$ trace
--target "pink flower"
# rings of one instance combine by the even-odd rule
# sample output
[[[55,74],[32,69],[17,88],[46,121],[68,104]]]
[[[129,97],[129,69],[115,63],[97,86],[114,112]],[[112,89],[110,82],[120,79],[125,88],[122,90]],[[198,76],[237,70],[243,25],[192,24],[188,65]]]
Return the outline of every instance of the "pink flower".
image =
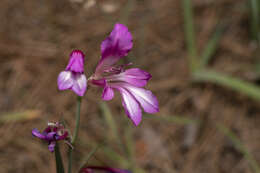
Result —
[[[57,82],[58,84],[58,89],[61,90],[73,90],[78,96],[82,96],[85,94],[87,87],[87,81],[86,77],[84,73],[84,55],[82,51],[78,50],[74,50],[70,55],[70,59],[65,71],[63,71],[59,74]]]
[[[32,131],[32,135],[43,140],[47,141],[48,143],[48,147],[49,151],[53,152],[57,141],[64,140],[67,138],[68,134],[67,130],[65,130],[62,124],[55,122],[57,123],[48,123],[48,125],[46,129],[41,133],[36,129],[34,128]]]
[[[136,126],[141,122],[142,114],[141,106],[145,112],[150,113],[155,113],[159,111],[158,101],[151,91],[147,90],[143,88],[151,77],[149,73],[142,70],[138,68],[132,68],[125,70],[125,67],[129,65],[129,64],[118,66],[114,65],[117,61],[126,56],[133,46],[131,33],[129,32],[127,27],[122,24],[116,24],[113,30],[107,38],[102,42],[101,47],[101,58],[97,66],[94,74],[90,77],[89,82],[93,85],[99,86],[103,88],[103,92],[102,96],[103,100],[111,100],[114,96],[114,90],[119,91],[122,97],[122,103],[126,113]]]

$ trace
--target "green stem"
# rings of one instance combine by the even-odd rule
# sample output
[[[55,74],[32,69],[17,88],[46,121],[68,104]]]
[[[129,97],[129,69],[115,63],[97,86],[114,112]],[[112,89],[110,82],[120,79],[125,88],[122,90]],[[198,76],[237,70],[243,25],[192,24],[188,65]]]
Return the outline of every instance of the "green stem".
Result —
[[[61,155],[60,152],[58,142],[57,142],[55,146],[55,153],[56,167],[56,172],[59,173],[64,173],[64,168]]]
[[[79,127],[80,121],[80,115],[81,103],[82,99],[79,95],[77,98],[77,104],[76,119],[76,123],[74,132],[71,142],[72,146],[74,145],[76,140],[78,136]],[[68,164],[68,173],[71,173],[72,165],[72,148],[69,148],[68,153],[68,159],[69,157]]]
[[[258,0],[250,0],[251,14],[251,28],[253,39],[257,40],[258,42],[260,41],[259,38],[259,7]]]
[[[192,3],[191,0],[183,0],[182,2],[184,14],[184,25],[185,37],[188,50],[189,56],[189,64],[192,72],[195,71],[198,65],[197,54],[197,50],[195,40],[195,35],[193,19]]]

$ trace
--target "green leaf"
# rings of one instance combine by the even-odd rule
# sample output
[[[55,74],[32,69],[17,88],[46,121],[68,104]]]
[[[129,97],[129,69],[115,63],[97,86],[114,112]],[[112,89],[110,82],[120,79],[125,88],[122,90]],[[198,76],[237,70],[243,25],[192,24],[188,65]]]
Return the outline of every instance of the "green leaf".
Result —
[[[196,43],[195,40],[195,35],[193,19],[192,3],[191,0],[182,0],[183,3],[182,3],[184,14],[184,28],[186,43],[188,49],[189,57],[189,63],[191,70],[192,71],[196,70],[198,64]]]
[[[61,155],[60,152],[58,142],[56,142],[55,149],[55,153],[56,167],[56,172],[59,173],[64,173],[64,168]]]
[[[89,160],[96,152],[100,147],[100,145],[96,146],[83,160],[84,160],[81,165],[80,168],[80,170],[87,164]]]
[[[223,74],[214,71],[208,70],[200,70],[202,71],[197,71],[193,73],[193,77],[194,81],[203,82],[210,82],[223,86],[227,87],[244,94],[251,98],[259,101],[260,99],[260,88],[257,86],[249,82],[244,81],[240,79]]]
[[[259,4],[258,0],[250,0],[250,6],[251,18],[250,22],[251,20],[251,31],[253,39],[257,40],[259,43],[260,39],[259,41],[260,37],[259,39],[260,36],[259,31],[259,23],[260,17],[259,19],[260,12],[259,10],[260,6],[259,8],[260,2]]]
[[[113,116],[109,108],[105,102],[101,102],[100,105],[100,107],[102,111],[103,115],[108,126],[108,132],[109,136],[108,134],[110,140],[120,140],[119,134],[118,134],[117,130],[118,128],[115,121]]]
[[[215,32],[212,37],[207,44],[207,45],[204,49],[203,54],[202,52],[200,63],[201,67],[202,67],[208,64],[208,63],[213,56],[217,49],[218,44],[224,29],[224,27],[222,26],[218,26]]]

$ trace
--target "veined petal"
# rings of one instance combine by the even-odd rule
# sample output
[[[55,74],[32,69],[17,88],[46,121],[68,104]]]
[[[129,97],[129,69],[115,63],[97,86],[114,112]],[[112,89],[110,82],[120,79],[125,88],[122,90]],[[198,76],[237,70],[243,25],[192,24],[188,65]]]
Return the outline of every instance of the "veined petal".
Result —
[[[70,59],[68,64],[66,68],[67,71],[69,71],[77,73],[83,73],[84,71],[84,55],[82,51],[78,50],[74,50],[70,55]]]
[[[73,83],[72,90],[79,96],[83,96],[85,94],[87,87],[87,80],[85,75],[83,74],[73,74]]]
[[[151,76],[149,73],[142,70],[138,68],[131,68],[119,74],[112,75],[106,78],[109,80],[118,81],[128,82],[126,83],[128,83],[138,87],[144,87],[147,83]]]
[[[101,87],[105,87],[107,84],[106,80],[104,79],[94,80],[96,79],[91,79],[89,80],[90,84],[96,85]]]
[[[135,98],[143,108],[145,112],[150,113],[155,113],[159,112],[159,107],[157,98],[153,95],[151,91],[141,88],[130,85],[125,83],[126,84],[121,84],[119,85],[127,89]]]
[[[118,24],[115,24],[114,28],[108,37],[102,42],[101,47],[101,53],[102,55],[98,65],[95,73],[101,73],[115,63],[122,57],[126,56],[131,49],[133,45],[132,40],[132,36],[128,29],[125,25],[117,23]]]
[[[36,129],[34,128],[32,131],[32,135],[41,139],[44,139],[45,141],[46,137],[46,136],[41,133]]]
[[[141,122],[142,116],[142,112],[140,107],[137,101],[126,89],[120,87],[116,88],[119,90],[122,97],[122,104],[124,108],[126,113],[128,116],[136,126]]]
[[[72,76],[72,72],[68,71],[63,71],[59,74],[57,82],[58,84],[58,88],[59,90],[63,90],[70,89],[73,85],[74,82]]]
[[[106,101],[111,100],[114,96],[114,92],[112,88],[107,86],[107,87],[104,88],[102,95],[102,99]]]

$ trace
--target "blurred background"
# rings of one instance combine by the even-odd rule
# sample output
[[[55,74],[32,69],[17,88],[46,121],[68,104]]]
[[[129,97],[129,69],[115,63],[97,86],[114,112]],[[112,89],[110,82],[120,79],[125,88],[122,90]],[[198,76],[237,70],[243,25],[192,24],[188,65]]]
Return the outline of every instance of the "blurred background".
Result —
[[[74,173],[84,162],[84,158],[90,153],[94,153],[88,161],[88,165],[99,165],[130,169],[135,173],[209,173],[247,173],[260,172],[259,164],[260,160],[260,116],[260,87],[259,14],[260,4],[258,0],[111,0],[61,0],[57,1],[45,0],[1,0],[0,5],[0,116],[0,173],[55,172],[55,164],[54,155],[48,151],[47,144],[31,136],[32,128],[44,129],[48,121],[64,121],[69,129],[73,129],[75,121],[76,99],[75,93],[58,91],[56,82],[58,74],[66,67],[72,49],[80,49],[86,54],[86,64],[85,69],[88,77],[92,74],[100,58],[100,44],[111,31],[115,23],[119,22],[128,26],[134,38],[134,47],[126,60],[151,73],[153,77],[147,86],[158,98],[160,105],[160,112],[155,115],[143,115],[143,121],[138,127],[134,126],[124,113],[119,94],[111,101],[105,103],[101,101],[101,88],[90,88],[84,98],[82,105],[81,124],[73,167]],[[63,144],[62,151],[65,158],[67,146]]]

